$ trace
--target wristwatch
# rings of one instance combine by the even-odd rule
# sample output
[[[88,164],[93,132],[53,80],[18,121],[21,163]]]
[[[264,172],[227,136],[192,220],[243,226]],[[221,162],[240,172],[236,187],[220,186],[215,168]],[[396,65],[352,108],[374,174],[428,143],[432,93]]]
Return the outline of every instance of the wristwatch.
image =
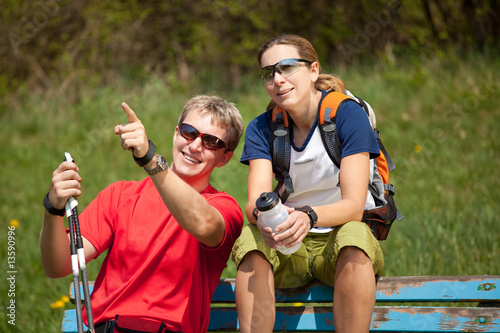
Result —
[[[157,158],[156,163],[156,167],[155,167],[152,169],[146,169],[146,167],[144,167],[144,170],[151,176],[156,174],[167,169],[168,168],[168,164],[164,156],[157,154],[156,153]]]
[[[318,218],[316,213],[310,206],[306,205],[304,206],[295,208],[296,211],[300,211],[306,213],[308,216],[310,220],[310,229],[314,228],[317,222],[317,220]]]

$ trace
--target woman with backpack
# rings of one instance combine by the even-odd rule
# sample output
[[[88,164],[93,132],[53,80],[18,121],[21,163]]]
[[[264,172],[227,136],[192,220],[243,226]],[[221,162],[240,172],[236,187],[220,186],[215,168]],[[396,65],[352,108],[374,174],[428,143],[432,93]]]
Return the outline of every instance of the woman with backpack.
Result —
[[[248,124],[241,162],[249,165],[247,215],[250,224],[246,226],[233,248],[232,257],[237,267],[236,286],[236,303],[241,332],[272,332],[275,319],[275,305],[274,288],[291,288],[305,285],[315,278],[334,287],[333,315],[336,332],[368,332],[375,303],[376,277],[382,273],[384,264],[382,250],[367,224],[361,222],[364,208],[371,208],[374,204],[368,189],[371,159],[379,156],[379,147],[365,111],[353,101],[347,101],[339,107],[336,120],[338,136],[342,149],[341,165],[338,169],[331,160],[321,140],[317,124],[318,105],[326,91],[345,92],[344,83],[334,75],[322,74],[317,54],[311,44],[304,38],[294,35],[281,35],[264,43],[258,53],[258,61],[261,68],[260,76],[271,101],[266,111]],[[284,203],[290,215],[274,232],[263,224],[256,209],[256,201],[262,193],[273,191],[273,157],[271,141],[272,112],[275,105],[287,111],[290,134],[291,154],[289,174],[294,188]],[[300,249],[289,256],[277,251],[277,246],[292,247],[302,242]]]

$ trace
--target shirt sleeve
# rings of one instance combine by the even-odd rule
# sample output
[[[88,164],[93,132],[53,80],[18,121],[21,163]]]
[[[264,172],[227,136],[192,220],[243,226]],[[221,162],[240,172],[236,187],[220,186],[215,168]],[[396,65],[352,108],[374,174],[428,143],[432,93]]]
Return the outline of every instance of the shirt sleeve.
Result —
[[[371,158],[375,158],[379,156],[379,147],[374,133],[367,116],[363,108],[353,101],[348,101],[343,103],[337,113],[337,128],[340,142],[342,146],[342,158],[351,155],[363,152],[368,152]],[[270,145],[270,130],[271,114],[272,110],[268,110],[250,122],[245,131],[245,141],[243,151],[240,160],[241,163],[248,165],[250,160],[257,159],[266,159],[272,161],[272,157]]]
[[[234,244],[234,243],[241,233],[244,220],[242,211],[237,201],[230,195],[224,192],[218,192],[216,195],[205,196],[207,202],[221,213],[225,222],[225,232],[223,240],[219,246],[211,248],[204,247],[210,250],[222,250],[221,253],[230,252]]]
[[[251,121],[247,127],[245,133],[245,142],[240,162],[247,165],[249,164],[249,160],[260,159],[266,159],[272,161],[270,145],[270,126],[271,110],[264,113]]]
[[[113,239],[114,231],[114,225],[113,225],[116,208],[120,199],[124,183],[124,180],[110,185],[100,192],[96,198],[88,205],[79,217],[82,236],[92,243],[92,245],[96,248],[98,256],[110,247]]]
[[[342,158],[362,152],[367,152],[370,154],[370,158],[374,158],[378,157],[380,153],[378,143],[373,130],[371,126],[367,115],[363,108],[353,101],[347,101],[341,105],[337,113],[337,120],[336,120],[339,139],[342,147]]]

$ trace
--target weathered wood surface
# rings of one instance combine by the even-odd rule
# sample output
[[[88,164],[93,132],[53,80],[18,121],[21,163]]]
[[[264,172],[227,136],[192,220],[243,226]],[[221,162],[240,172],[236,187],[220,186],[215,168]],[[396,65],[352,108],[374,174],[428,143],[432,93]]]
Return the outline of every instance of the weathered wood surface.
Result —
[[[377,292],[376,296],[377,302],[428,302],[432,301],[441,302],[474,301],[499,301],[500,285],[500,276],[399,276],[397,277],[380,277],[377,283]],[[313,282],[307,286],[293,289],[276,289],[276,302],[333,302],[333,288],[318,282]],[[234,279],[225,279],[220,282],[212,302],[234,302]]]
[[[417,276],[381,277],[377,284],[377,305],[373,314],[370,332],[500,332],[500,276],[479,276]],[[276,314],[275,331],[303,332],[314,331],[334,331],[332,311],[333,288],[317,282],[307,286],[291,289],[276,289],[276,300],[278,304]],[[213,298],[209,331],[235,331],[239,328],[234,301],[235,279],[225,279],[220,281]],[[75,310],[66,310],[61,331],[66,332],[76,332],[76,321]],[[74,291],[70,287],[70,297],[74,303]],[[392,306],[379,306],[389,301]],[[468,307],[457,306],[465,301]],[[422,306],[422,303],[429,303],[429,306]],[[472,302],[479,306],[470,306]],[[89,287],[93,289],[93,282]]]
[[[370,332],[500,332],[500,308],[451,308],[429,307],[381,307],[377,306],[372,317]],[[306,307],[277,307],[275,327],[275,331],[280,331],[284,328],[288,331],[334,331],[332,310],[330,306],[308,306]],[[212,308],[211,320],[209,330],[237,330],[237,318],[235,308]]]
[[[446,308],[424,307],[376,307],[372,319],[370,332],[500,332],[500,309],[496,308]],[[275,331],[282,331],[284,327],[288,332],[299,331],[333,331],[334,327],[331,307],[278,307],[276,316]],[[234,331],[239,328],[235,308],[212,308],[209,331]],[[76,321],[76,311],[74,309],[65,311],[62,330],[67,333],[77,332]]]

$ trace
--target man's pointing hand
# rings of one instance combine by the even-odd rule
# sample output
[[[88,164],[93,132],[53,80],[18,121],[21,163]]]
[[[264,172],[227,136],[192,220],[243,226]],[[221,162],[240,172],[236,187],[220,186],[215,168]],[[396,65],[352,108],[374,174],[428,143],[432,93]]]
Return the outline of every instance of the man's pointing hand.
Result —
[[[114,130],[115,134],[119,135],[121,140],[121,144],[124,150],[132,150],[134,157],[140,158],[146,155],[148,151],[149,147],[149,143],[146,134],[145,129],[142,123],[136,115],[134,111],[124,102],[121,105],[128,119],[128,123],[115,126]]]

